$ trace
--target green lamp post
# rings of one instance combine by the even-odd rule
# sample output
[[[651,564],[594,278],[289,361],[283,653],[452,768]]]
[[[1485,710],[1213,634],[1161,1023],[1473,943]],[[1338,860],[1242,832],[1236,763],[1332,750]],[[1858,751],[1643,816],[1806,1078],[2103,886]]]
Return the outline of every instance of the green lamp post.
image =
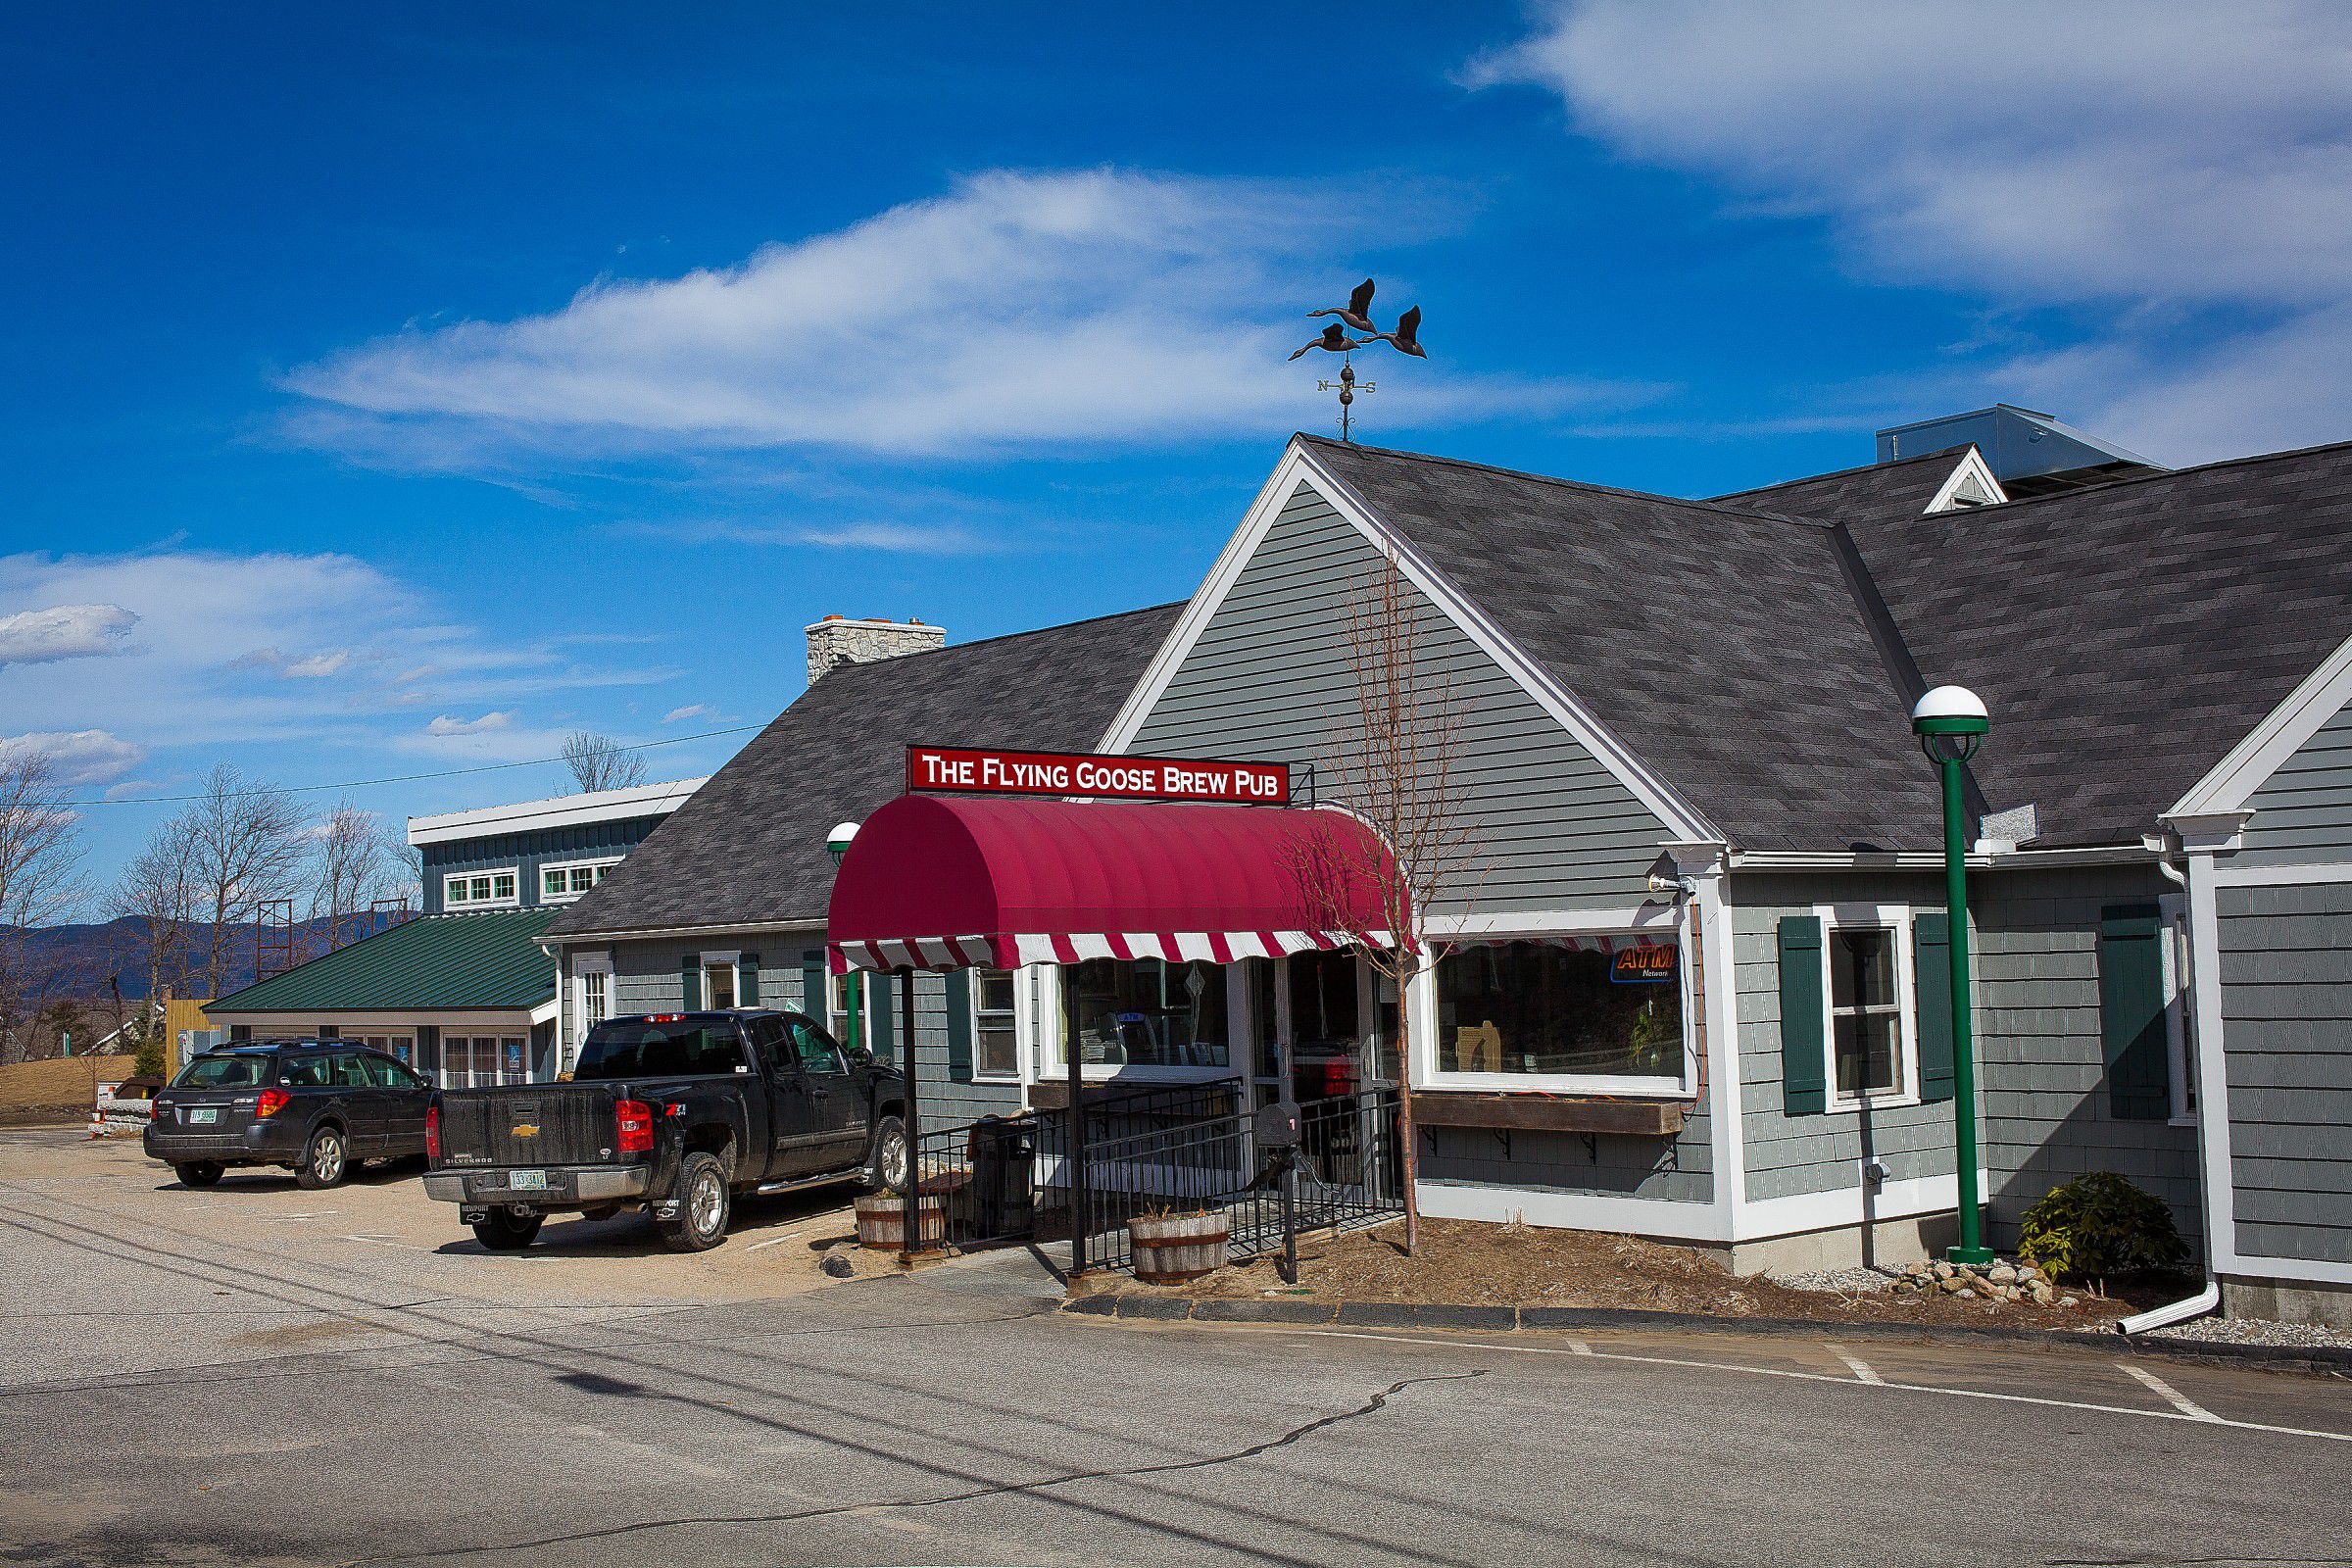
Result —
[[[844,1043],[854,1052],[862,1048],[861,973],[853,967],[844,977],[844,997],[847,1039]],[[828,834],[827,850],[838,869],[859,826],[856,821],[843,821],[835,825]],[[812,1004],[808,1010],[823,1020],[818,1008]]]
[[[1913,708],[1911,724],[1925,754],[1940,770],[1949,937],[1951,1029],[1956,1134],[1959,1242],[1946,1255],[1954,1263],[1984,1264],[1994,1256],[1982,1243],[1966,881],[1966,826],[1961,773],[1990,728],[1987,711],[1981,699],[1965,688],[1946,684],[1928,691]]]

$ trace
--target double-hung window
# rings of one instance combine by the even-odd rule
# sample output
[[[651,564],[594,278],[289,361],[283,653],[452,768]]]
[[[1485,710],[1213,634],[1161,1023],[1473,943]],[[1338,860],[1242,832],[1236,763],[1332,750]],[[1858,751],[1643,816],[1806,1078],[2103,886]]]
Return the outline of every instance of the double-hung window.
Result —
[[[1826,932],[1829,1076],[1833,1103],[1849,1105],[1900,1098],[1910,1093],[1912,1074],[1904,980],[1906,948],[1901,921],[1833,923]]]
[[[1015,974],[1010,970],[981,969],[973,973],[972,994],[975,1053],[973,1065],[975,1077],[1010,1079],[1018,1076],[1018,1054],[1015,1010]]]

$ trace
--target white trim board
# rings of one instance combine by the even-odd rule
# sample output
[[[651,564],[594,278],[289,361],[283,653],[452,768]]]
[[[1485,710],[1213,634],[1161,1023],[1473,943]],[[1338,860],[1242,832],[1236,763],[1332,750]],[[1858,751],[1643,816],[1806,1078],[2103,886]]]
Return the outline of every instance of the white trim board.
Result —
[[[664,814],[676,809],[708,780],[707,776],[410,818],[407,841],[413,846],[467,839],[494,833],[507,833]]]
[[[1680,841],[1729,842],[1727,837],[1612,735],[1551,675],[1510,642],[1474,603],[1435,570],[1402,536],[1380,521],[1373,510],[1294,440],[1275,471],[1099,743],[1099,750],[1116,755],[1127,750],[1302,481],[1377,550],[1394,557],[1405,578],[1579,743]]]
[[[1506,1224],[1516,1219],[1542,1227],[1619,1232],[1676,1240],[1729,1243],[1721,1208],[1712,1201],[1679,1201],[1422,1179],[1416,1186],[1422,1214]]]
[[[1967,447],[1961,460],[1923,512],[1923,516],[1966,509],[1973,506],[2004,504],[2010,499],[1977,447],[1972,444]],[[1962,491],[1973,485],[1980,493],[1979,499],[1964,503],[1958,499]]]
[[[1852,1184],[1833,1191],[1744,1201],[1739,1206],[1735,1239],[1748,1242],[1947,1212],[1957,1213],[1957,1177],[1946,1175],[1889,1181],[1874,1191],[1864,1186],[1857,1161]],[[1988,1171],[1979,1171],[1979,1193],[1989,1192]]]
[[[2352,861],[2277,864],[2241,867],[2224,865],[2217,862],[2211,878],[2219,886],[2280,886],[2329,884],[2352,882]]]
[[[2352,698],[2352,638],[2342,643],[2175,805],[2159,816],[2192,815],[2240,809],[2267,779]]]

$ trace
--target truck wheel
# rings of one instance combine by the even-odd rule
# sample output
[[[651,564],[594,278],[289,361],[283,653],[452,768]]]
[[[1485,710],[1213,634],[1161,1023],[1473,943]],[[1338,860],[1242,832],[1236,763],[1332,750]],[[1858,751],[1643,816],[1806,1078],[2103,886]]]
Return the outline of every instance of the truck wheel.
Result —
[[[898,1115],[884,1115],[876,1124],[869,1152],[867,1180],[872,1189],[903,1191],[908,1176],[908,1148],[904,1122]]]
[[[494,1251],[516,1251],[529,1247],[542,1227],[544,1216],[534,1214],[519,1214],[509,1208],[495,1208],[482,1220],[473,1224],[471,1228],[478,1241],[488,1250]]]
[[[705,1151],[689,1153],[682,1162],[675,1191],[677,1209],[676,1217],[657,1221],[664,1245],[671,1250],[692,1252],[710,1250],[724,1238],[730,1215],[731,1196],[725,1168],[716,1156]]]
[[[298,1185],[305,1190],[323,1190],[340,1186],[347,1174],[347,1143],[343,1129],[330,1123],[321,1126],[313,1134],[302,1160],[295,1170]]]
[[[190,1188],[205,1188],[213,1186],[221,1179],[224,1168],[220,1162],[207,1160],[176,1164],[173,1168],[178,1179],[183,1186]]]

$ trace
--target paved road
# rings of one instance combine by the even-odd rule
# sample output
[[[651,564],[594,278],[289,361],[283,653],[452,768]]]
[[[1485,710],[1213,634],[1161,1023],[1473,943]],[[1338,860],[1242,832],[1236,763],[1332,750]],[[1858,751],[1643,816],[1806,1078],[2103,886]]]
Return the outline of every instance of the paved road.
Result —
[[[1845,1346],[1730,1336],[1445,1336],[1121,1324],[1053,1315],[1050,1280],[1021,1254],[643,1317],[483,1305],[451,1277],[423,1298],[398,1299],[302,1224],[242,1241],[178,1227],[160,1192],[144,1220],[67,1187],[12,1179],[17,1151],[0,1143],[0,1255],[9,1340],[51,1336],[42,1313],[99,1266],[121,1315],[86,1319],[77,1362],[0,1371],[0,1560],[31,1562],[547,1563],[1483,1563],[2340,1562],[2352,1560],[2352,1386],[2317,1378],[2063,1352],[1984,1352],[1880,1342]],[[275,1327],[272,1340],[183,1349],[147,1312],[194,1293]]]

